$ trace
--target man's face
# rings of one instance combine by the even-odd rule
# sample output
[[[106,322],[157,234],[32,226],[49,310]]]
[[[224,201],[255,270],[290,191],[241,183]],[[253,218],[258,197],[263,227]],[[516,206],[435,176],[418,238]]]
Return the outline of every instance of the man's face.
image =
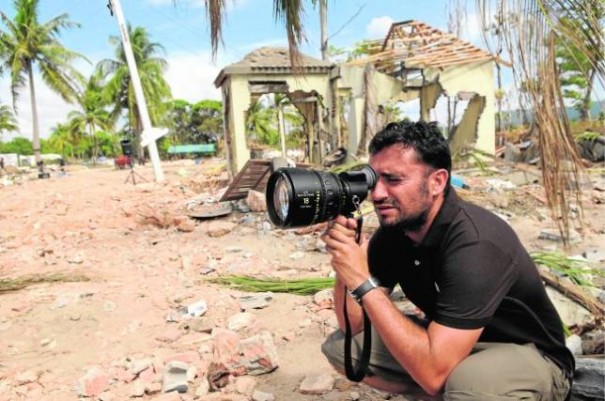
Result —
[[[398,143],[385,148],[370,157],[369,164],[377,173],[379,178],[374,188],[371,192],[371,198],[382,226],[398,226],[407,231],[417,231],[425,224],[430,209],[434,201],[431,195],[432,184],[431,179],[432,168],[422,163],[418,158],[416,152],[413,148],[405,148]]]

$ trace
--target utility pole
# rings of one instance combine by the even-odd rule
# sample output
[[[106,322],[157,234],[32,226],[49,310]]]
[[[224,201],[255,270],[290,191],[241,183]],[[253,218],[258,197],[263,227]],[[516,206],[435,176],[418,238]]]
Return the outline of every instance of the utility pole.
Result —
[[[112,16],[115,14],[119,28],[132,83],[143,128],[141,146],[147,146],[153,169],[156,182],[163,182],[165,179],[161,166],[157,146],[155,141],[166,133],[166,130],[152,127],[136,63],[130,41],[127,28],[119,0],[108,0],[108,7]]]

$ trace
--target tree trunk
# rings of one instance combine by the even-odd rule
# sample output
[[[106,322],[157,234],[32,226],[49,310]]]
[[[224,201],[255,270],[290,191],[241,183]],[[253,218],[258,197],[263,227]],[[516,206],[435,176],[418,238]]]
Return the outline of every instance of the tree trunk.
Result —
[[[94,133],[95,132],[94,128],[94,124],[90,124],[89,127],[89,135],[91,136],[92,144],[92,152],[91,156],[93,165],[96,165],[97,155],[98,155],[97,148],[96,139]]]
[[[26,67],[28,75],[30,90],[30,101],[32,113],[32,122],[33,126],[32,137],[33,148],[36,164],[41,163],[40,139],[39,126],[37,106],[36,102],[35,93],[34,79],[33,72],[33,66],[30,61]]]
[[[322,60],[328,61],[328,47],[327,24],[327,0],[319,0],[320,10],[320,18],[321,40],[321,50]]]
[[[286,149],[285,130],[285,126],[283,110],[283,106],[281,102],[277,104],[278,120],[278,129],[280,140],[280,145],[282,156],[282,157],[286,157]]]
[[[590,111],[591,105],[591,99],[594,80],[596,73],[596,69],[593,68],[590,72],[585,95],[582,101],[582,106],[581,113],[580,117],[581,121],[590,121],[591,119]]]

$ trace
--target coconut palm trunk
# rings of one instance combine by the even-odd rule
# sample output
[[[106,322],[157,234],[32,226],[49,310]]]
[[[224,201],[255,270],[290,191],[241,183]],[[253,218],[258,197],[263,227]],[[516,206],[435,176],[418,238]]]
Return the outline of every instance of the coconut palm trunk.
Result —
[[[0,20],[4,27],[0,27],[0,49],[2,49],[0,70],[11,71],[11,88],[14,109],[21,91],[28,83],[32,116],[32,140],[36,163],[41,162],[40,145],[40,130],[35,88],[34,65],[38,65],[43,82],[67,102],[74,102],[80,89],[79,85],[83,80],[82,76],[71,64],[75,59],[84,57],[63,47],[57,39],[63,28],[70,28],[78,25],[69,21],[67,14],[62,14],[44,23],[38,21],[38,10],[39,0],[12,0],[15,13],[14,18],[10,19],[4,11],[0,11]]]
[[[30,100],[32,119],[32,138],[33,148],[35,160],[37,165],[41,162],[41,151],[39,124],[39,119],[37,106],[36,99],[36,94],[32,64],[30,61],[26,66],[27,73],[29,82]]]

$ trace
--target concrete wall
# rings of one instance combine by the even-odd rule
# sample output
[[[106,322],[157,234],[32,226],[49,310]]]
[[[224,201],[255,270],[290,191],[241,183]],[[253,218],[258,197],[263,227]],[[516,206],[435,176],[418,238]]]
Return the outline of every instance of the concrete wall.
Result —
[[[338,82],[339,87],[351,90],[351,100],[347,125],[349,134],[347,150],[350,154],[356,154],[358,145],[362,134],[365,104],[364,66],[340,66],[340,78]],[[374,86],[373,91],[376,104],[385,104],[390,100],[400,98],[402,94],[403,82],[384,74],[374,72],[371,72],[371,78],[370,83]]]
[[[451,67],[443,71],[426,69],[425,76],[429,82],[438,79],[442,87],[448,94],[452,96],[459,92],[473,92],[484,98],[484,106],[482,112],[478,118],[477,131],[478,140],[473,147],[490,154],[495,154],[495,93],[493,72],[494,66],[492,61],[462,65]],[[472,135],[468,130],[475,128],[468,124],[461,124],[459,130],[464,131],[456,133],[466,137]],[[474,107],[469,113],[476,113],[481,111],[481,107]],[[467,121],[471,121],[475,120],[471,114],[463,119]]]
[[[231,143],[227,148],[232,173],[237,174],[243,167],[250,158],[250,150],[247,145],[245,125],[246,111],[251,107],[251,94],[248,85],[249,82],[257,81],[268,82],[287,82],[290,93],[299,90],[306,92],[316,91],[321,98],[324,108],[330,108],[329,83],[329,75],[309,75],[295,78],[289,75],[275,75],[230,75],[226,82],[230,85],[230,93],[229,100],[230,112],[229,127],[231,138]]]
[[[474,147],[487,153],[495,154],[495,91],[493,81],[493,61],[454,66],[444,70],[425,69],[425,82],[433,82],[421,90],[421,106],[420,115],[427,119],[430,111],[443,90],[452,96],[460,92],[474,92],[481,97],[470,103],[457,131],[460,138],[477,138]],[[351,94],[347,124],[349,134],[347,150],[355,155],[362,131],[365,103],[364,66],[341,66],[338,84],[341,89],[348,89]],[[379,73],[373,73],[371,78],[376,104],[385,104],[389,101],[396,100],[402,100],[406,101],[417,96],[413,92],[403,92],[403,82]]]
[[[461,92],[473,92],[482,97],[467,110],[457,133],[474,139],[476,130],[478,139],[474,146],[478,149],[491,154],[495,154],[495,124],[494,109],[495,97],[493,79],[493,61],[455,66],[443,70],[434,70],[428,69],[424,71],[426,82],[433,82],[434,87],[426,89],[435,89],[437,84],[451,96]],[[290,75],[268,74],[249,75],[239,74],[230,74],[222,85],[229,85],[228,99],[230,115],[229,122],[230,142],[227,146],[228,157],[232,173],[236,175],[250,158],[250,150],[247,145],[245,126],[246,112],[251,104],[251,95],[248,82],[286,82],[290,91],[317,92],[322,100],[323,107],[328,111],[332,106],[330,92],[330,78],[327,74],[309,75],[296,78]],[[347,148],[351,154],[355,154],[362,134],[365,105],[364,66],[339,66],[336,75],[336,85],[340,93],[346,92],[351,94],[347,125],[349,134]],[[381,73],[371,72],[372,93],[377,106],[392,100],[409,99],[410,93],[403,92],[403,82]],[[435,100],[425,89],[424,94],[427,98],[422,103],[426,109]]]

